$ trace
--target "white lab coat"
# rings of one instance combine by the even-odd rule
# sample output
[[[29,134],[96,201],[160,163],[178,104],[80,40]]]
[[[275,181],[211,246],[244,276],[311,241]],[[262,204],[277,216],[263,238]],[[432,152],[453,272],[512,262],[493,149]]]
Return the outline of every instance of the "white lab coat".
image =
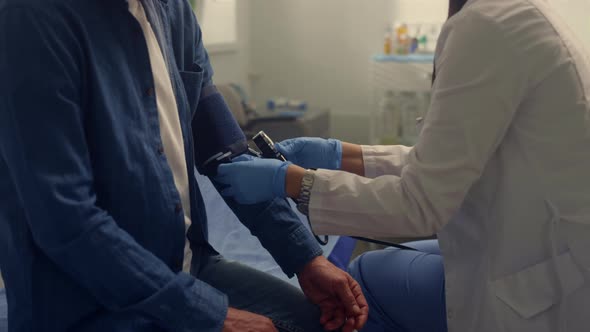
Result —
[[[363,147],[366,178],[342,172],[317,170],[310,203],[310,218],[316,233],[384,237],[407,237],[438,234],[445,266],[448,327],[450,332],[521,332],[590,332],[590,59],[548,3],[541,0],[470,0],[462,11],[444,25],[436,56],[437,75],[430,109],[425,119],[418,143],[414,148],[391,146]]]

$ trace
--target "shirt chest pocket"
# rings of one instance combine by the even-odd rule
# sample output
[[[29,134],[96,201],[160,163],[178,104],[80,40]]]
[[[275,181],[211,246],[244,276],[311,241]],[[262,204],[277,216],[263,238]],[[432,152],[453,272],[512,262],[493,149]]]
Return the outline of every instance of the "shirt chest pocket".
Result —
[[[179,71],[186,95],[190,113],[191,119],[196,111],[200,98],[202,87],[203,82],[204,72],[203,68],[197,64],[193,64],[189,70],[185,71]]]

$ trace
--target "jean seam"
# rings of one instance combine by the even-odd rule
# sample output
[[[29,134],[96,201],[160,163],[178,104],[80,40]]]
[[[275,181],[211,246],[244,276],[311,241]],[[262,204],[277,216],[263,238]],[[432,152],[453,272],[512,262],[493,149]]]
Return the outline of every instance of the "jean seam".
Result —
[[[276,320],[272,319],[273,323],[279,330],[282,330],[286,332],[305,332],[304,330],[299,327],[295,326],[292,322],[289,322],[281,320]]]

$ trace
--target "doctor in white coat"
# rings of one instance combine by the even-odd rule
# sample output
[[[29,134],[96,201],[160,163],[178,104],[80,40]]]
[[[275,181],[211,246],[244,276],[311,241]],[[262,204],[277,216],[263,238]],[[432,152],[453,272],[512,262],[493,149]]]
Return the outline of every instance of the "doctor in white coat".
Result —
[[[279,143],[278,147],[294,164],[259,159],[238,161],[220,167],[218,181],[227,185],[225,194],[250,203],[276,196],[288,196],[298,199],[300,208],[308,214],[314,231],[319,234],[335,234],[374,237],[416,237],[437,234],[444,267],[443,292],[445,300],[434,308],[410,300],[413,292],[434,292],[427,287],[411,289],[412,279],[398,289],[392,282],[391,289],[370,289],[370,285],[362,285],[368,299],[379,293],[389,294],[392,302],[405,298],[408,305],[399,310],[415,311],[417,306],[424,305],[422,321],[446,311],[445,324],[436,331],[467,332],[590,332],[590,60],[580,44],[545,0],[451,0],[451,16],[443,28],[436,53],[436,76],[432,91],[432,102],[423,124],[418,142],[414,147],[392,146],[360,146],[332,140],[302,138]],[[396,264],[397,250],[385,250],[382,259],[390,264],[362,272],[369,278],[409,267]],[[383,303],[373,299],[370,316],[390,321]],[[388,322],[401,331],[423,331],[411,324]],[[439,279],[435,273],[415,277]],[[419,265],[422,260],[414,260],[412,264]]]

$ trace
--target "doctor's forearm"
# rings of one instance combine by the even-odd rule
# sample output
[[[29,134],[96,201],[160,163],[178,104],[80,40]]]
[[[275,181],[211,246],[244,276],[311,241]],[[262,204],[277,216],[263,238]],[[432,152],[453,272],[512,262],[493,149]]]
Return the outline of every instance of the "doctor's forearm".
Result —
[[[355,174],[362,176],[365,176],[365,167],[363,157],[362,149],[360,145],[342,142],[342,159],[341,170],[347,172]]]
[[[363,151],[360,145],[342,142],[342,171],[362,176],[365,176],[365,163],[363,160]],[[287,175],[285,179],[285,191],[288,197],[295,199],[298,199],[301,191],[301,182],[305,173],[305,169],[296,165],[290,165],[287,169]]]
[[[365,176],[365,167],[363,157],[362,149],[360,145],[342,142],[342,159],[341,170],[350,173],[356,174],[360,176]],[[285,181],[285,191],[288,197],[298,200],[301,188],[302,179],[305,173],[305,169],[296,165],[290,165],[287,170],[287,175]]]

